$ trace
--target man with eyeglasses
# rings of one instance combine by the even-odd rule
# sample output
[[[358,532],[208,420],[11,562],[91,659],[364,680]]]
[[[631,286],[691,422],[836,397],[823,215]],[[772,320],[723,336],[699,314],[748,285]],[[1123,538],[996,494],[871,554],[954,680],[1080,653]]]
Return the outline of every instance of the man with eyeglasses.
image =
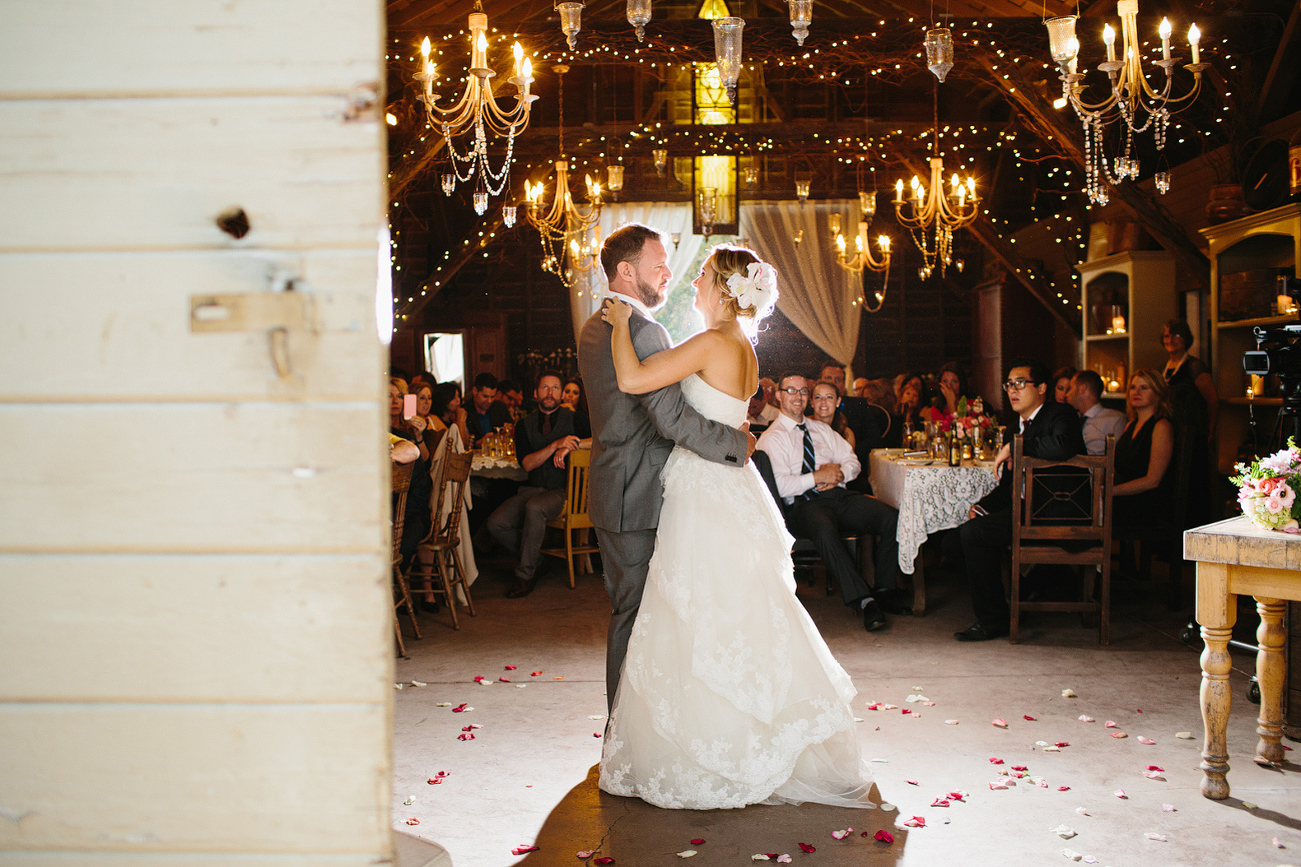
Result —
[[[847,490],[845,485],[861,473],[861,465],[849,443],[827,424],[804,416],[812,385],[803,375],[782,376],[777,389],[781,415],[759,439],[757,448],[769,457],[778,494],[786,505],[787,525],[794,536],[811,540],[823,562],[840,587],[843,601],[853,610],[862,613],[865,629],[871,632],[886,626],[886,612],[899,613],[904,609],[896,598],[898,555],[897,530],[898,510],[875,498]],[[866,584],[844,542],[843,535],[877,534],[876,591]]]
[[[1006,443],[995,458],[995,470],[1003,472],[997,487],[970,508],[968,521],[946,540],[946,555],[966,570],[977,622],[965,630],[954,634],[959,641],[983,641],[1008,635],[1010,615],[1002,580],[1002,553],[1012,542],[1012,475],[1010,471],[1011,445]],[[1071,405],[1046,400],[1051,374],[1043,362],[1019,357],[1013,361],[1003,386],[1012,410],[1019,415],[1024,455],[1049,460],[1061,460],[1086,453],[1078,415]]]

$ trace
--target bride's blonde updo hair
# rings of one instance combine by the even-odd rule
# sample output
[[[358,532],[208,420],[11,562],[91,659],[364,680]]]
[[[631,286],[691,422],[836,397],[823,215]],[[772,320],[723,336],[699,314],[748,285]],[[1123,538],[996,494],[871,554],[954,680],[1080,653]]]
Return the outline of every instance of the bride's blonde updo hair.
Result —
[[[775,271],[752,251],[743,247],[722,244],[715,247],[708,258],[713,270],[713,282],[723,301],[723,309],[738,321],[748,333],[755,333],[759,324],[771,313],[777,297]],[[737,287],[729,284],[729,279],[735,275],[748,283],[752,282],[756,273],[761,274],[768,278],[759,280],[769,291],[761,292],[752,297],[738,297]],[[751,270],[750,265],[758,265],[757,273]]]

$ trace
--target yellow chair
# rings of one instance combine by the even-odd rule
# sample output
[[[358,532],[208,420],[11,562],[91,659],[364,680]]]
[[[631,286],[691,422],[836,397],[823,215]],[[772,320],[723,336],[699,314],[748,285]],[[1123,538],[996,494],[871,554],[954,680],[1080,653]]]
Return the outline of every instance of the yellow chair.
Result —
[[[588,515],[588,474],[591,458],[591,449],[581,449],[570,452],[568,459],[566,501],[560,517],[548,522],[547,526],[562,530],[565,542],[564,547],[543,548],[541,553],[566,559],[568,567],[570,589],[575,588],[575,556],[584,556],[583,572],[591,572],[590,559],[586,555],[599,552],[599,547],[588,538],[594,527]],[[581,533],[585,536],[575,544],[575,533]]]
[[[404,607],[410,620],[415,639],[421,638],[407,579],[402,570],[401,546],[408,493],[415,463],[393,464],[391,489],[395,497],[392,521],[392,545],[391,558],[394,595],[394,630],[399,654],[405,658],[406,654],[398,614]]]

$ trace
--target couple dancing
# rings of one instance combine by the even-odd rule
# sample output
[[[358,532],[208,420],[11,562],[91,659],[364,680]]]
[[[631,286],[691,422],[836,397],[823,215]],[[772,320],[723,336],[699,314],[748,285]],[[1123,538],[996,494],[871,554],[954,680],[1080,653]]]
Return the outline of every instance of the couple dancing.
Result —
[[[746,248],[716,246],[692,284],[706,329],[676,347],[649,312],[663,304],[671,273],[659,232],[634,223],[609,235],[600,256],[613,296],[582,328],[578,362],[588,391],[594,437],[589,499],[613,609],[608,641],[607,686],[611,712],[600,768],[600,789],[668,808],[707,809],[809,801],[841,806],[869,806],[870,776],[861,753],[849,703],[856,692],[795,595],[789,536],[771,495],[749,459],[756,442],[745,427],[749,398],[757,387],[758,365],[750,338],[776,301],[776,273]]]

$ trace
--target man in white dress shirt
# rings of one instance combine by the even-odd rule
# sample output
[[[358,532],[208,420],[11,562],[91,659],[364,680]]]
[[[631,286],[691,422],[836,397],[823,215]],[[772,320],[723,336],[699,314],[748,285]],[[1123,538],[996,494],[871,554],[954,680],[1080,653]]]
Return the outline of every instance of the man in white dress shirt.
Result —
[[[770,460],[779,494],[787,505],[787,523],[793,535],[811,540],[829,571],[838,582],[844,602],[854,610],[862,610],[866,630],[881,629],[886,623],[885,612],[902,610],[895,596],[898,575],[897,510],[874,497],[848,491],[844,485],[858,476],[862,466],[846,440],[825,424],[804,416],[812,384],[803,376],[787,375],[778,382],[778,398],[782,414],[757,442]],[[866,533],[879,536],[875,575],[876,591],[865,583],[842,537]]]
[[[1089,455],[1102,455],[1105,450],[1106,437],[1113,434],[1119,440],[1128,422],[1126,415],[1118,410],[1105,408],[1099,403],[1103,385],[1100,375],[1091,370],[1085,369],[1076,373],[1072,379],[1066,400],[1082,415],[1082,432]]]

